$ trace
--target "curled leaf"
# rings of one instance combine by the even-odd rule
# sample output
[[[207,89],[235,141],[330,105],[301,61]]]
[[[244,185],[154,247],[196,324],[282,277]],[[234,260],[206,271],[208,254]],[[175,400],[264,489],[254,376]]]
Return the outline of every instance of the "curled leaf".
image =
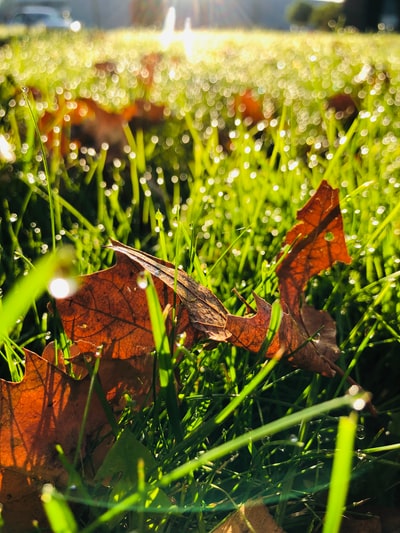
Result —
[[[302,297],[306,285],[311,278],[321,272],[330,268],[337,262],[350,263],[352,258],[348,254],[343,231],[343,223],[340,209],[338,189],[333,189],[326,181],[322,181],[317,191],[297,214],[298,223],[286,235],[284,245],[289,247],[288,253],[282,257],[276,271],[279,279],[280,298],[294,316],[299,316]]]

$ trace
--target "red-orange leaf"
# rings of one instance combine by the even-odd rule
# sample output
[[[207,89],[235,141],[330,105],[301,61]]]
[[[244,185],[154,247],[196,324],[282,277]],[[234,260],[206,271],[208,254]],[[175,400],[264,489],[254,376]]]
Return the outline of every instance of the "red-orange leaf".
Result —
[[[26,374],[21,383],[12,383],[0,379],[0,409],[1,413],[0,436],[0,500],[4,506],[3,512],[6,523],[11,524],[14,532],[27,531],[34,518],[41,518],[41,507],[38,493],[44,482],[53,482],[63,486],[66,480],[64,469],[58,460],[55,445],[61,444],[67,454],[73,454],[78,440],[79,431],[88,390],[88,379],[81,382],[73,380],[42,358],[30,352],[26,352]],[[106,422],[103,410],[98,408],[93,411],[88,432],[93,429],[92,423],[99,428]]]
[[[273,103],[269,99],[266,103],[263,97],[254,93],[256,92],[249,88],[248,87],[245,91],[235,96],[232,108],[234,112],[240,114],[244,119],[248,119],[254,124],[273,117],[275,110]]]
[[[138,265],[141,270],[149,271],[156,283],[162,282],[165,286],[163,291],[165,295],[165,287],[168,287],[169,304],[173,306],[176,301],[181,303],[188,313],[190,324],[195,330],[197,338],[207,338],[211,340],[222,341],[227,340],[227,334],[225,330],[227,310],[211,291],[198,283],[185,272],[172,264],[158,259],[141,251],[135,249],[113,240],[112,249],[116,251],[119,257],[123,256],[129,259],[131,263]]]
[[[271,309],[268,303],[256,295],[257,312],[254,316],[240,317],[231,315],[211,291],[196,282],[183,271],[150,255],[114,241],[111,248],[117,253],[117,264],[112,268],[82,278],[82,287],[76,295],[59,303],[59,309],[67,334],[74,342],[84,340],[103,347],[104,357],[126,359],[150,353],[154,348],[154,344],[145,292],[139,286],[138,280],[144,270],[152,275],[161,305],[166,317],[167,330],[175,335],[185,334],[187,347],[200,340],[210,340],[218,342],[228,342],[255,352],[259,351],[263,343],[269,326]],[[270,357],[277,351],[283,348],[294,366],[332,376],[334,373],[329,363],[337,359],[339,352],[335,339],[335,325],[329,314],[305,306],[301,308],[301,300],[306,284],[311,277],[340,260],[346,262],[350,261],[345,244],[337,192],[323,181],[317,192],[297,216],[302,221],[287,234],[286,243],[291,246],[291,251],[283,257],[278,269],[281,297],[284,307],[282,323],[266,355]]]
[[[27,350],[25,376],[19,384],[0,379],[0,501],[3,505],[3,516],[6,522],[6,533],[22,533],[31,529],[33,519],[38,519],[41,526],[45,525],[39,494],[44,483],[50,482],[61,488],[68,482],[66,471],[58,459],[55,445],[60,444],[66,456],[72,460],[75,454],[81,428],[83,413],[88,400],[89,378],[78,380],[72,378],[54,364],[54,346],[50,343],[41,357]],[[151,389],[154,362],[151,356],[136,358],[130,361],[100,360],[98,377],[113,413],[118,416],[124,406],[124,395],[129,392],[139,405],[145,402]],[[80,456],[81,461],[85,460],[86,445],[98,443],[101,435],[109,432],[108,419],[96,393],[91,399]],[[83,358],[88,353],[91,357],[97,348],[89,343],[82,342],[72,348],[76,368],[82,368],[86,374]],[[59,367],[63,367],[62,354],[58,354]]]
[[[176,270],[174,266],[150,257],[145,266],[137,260],[141,256],[146,259],[145,253],[117,244],[117,264],[110,268],[81,278],[82,287],[73,297],[58,302],[57,307],[67,334],[73,341],[82,340],[88,341],[97,346],[102,345],[103,358],[128,359],[134,357],[148,355],[154,348],[154,343],[145,290],[141,287],[144,270],[153,268],[153,272],[158,271],[161,277],[168,274],[173,285]],[[167,328],[170,333],[174,330],[175,336],[185,332],[187,345],[191,346],[200,336],[199,331],[192,326],[187,308],[183,306],[174,292],[159,276],[155,275],[154,282],[162,308],[166,315]],[[129,252],[137,255],[136,260],[129,256]],[[173,313],[176,318],[176,325],[173,320]]]
[[[293,366],[332,377],[335,373],[330,366],[329,361],[333,362],[338,358],[340,351],[336,344],[336,328],[333,320],[328,313],[314,309],[305,305],[302,309],[302,321],[298,322],[290,313],[283,312],[280,327],[268,348],[266,356],[273,357],[281,348],[288,356],[288,360]],[[253,352],[259,352],[262,347],[270,321],[271,307],[266,301],[254,294],[258,312],[254,316],[244,317],[228,315],[226,328],[231,333],[228,342]]]
[[[292,315],[299,318],[302,295],[307,284],[310,279],[324,270],[331,268],[335,262],[339,261],[350,264],[351,258],[348,253],[343,232],[343,223],[340,210],[338,190],[332,188],[326,181],[322,181],[317,191],[297,214],[297,218],[300,222],[287,233],[284,244],[290,247],[288,253],[282,258],[277,270],[281,300]]]

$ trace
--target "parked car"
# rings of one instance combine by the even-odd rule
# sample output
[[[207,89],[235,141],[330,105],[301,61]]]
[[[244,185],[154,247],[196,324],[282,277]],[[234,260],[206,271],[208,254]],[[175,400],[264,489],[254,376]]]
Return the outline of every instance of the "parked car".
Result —
[[[45,6],[35,6],[31,5],[29,6],[21,7],[11,15],[7,22],[8,24],[15,25],[20,25],[28,27],[38,26],[42,26],[49,29],[66,29],[76,32],[81,29],[81,23],[72,19],[68,13],[63,13],[54,8]]]

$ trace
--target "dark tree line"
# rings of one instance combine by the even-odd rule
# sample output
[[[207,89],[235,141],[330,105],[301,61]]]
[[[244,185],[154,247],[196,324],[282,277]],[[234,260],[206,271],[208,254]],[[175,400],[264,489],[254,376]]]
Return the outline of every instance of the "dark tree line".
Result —
[[[397,17],[398,23],[394,29],[398,31],[400,22],[400,0],[344,0],[343,5],[336,4],[336,9],[341,9],[343,14],[346,26],[353,26],[362,31],[376,31],[385,13],[389,13]],[[171,0],[132,0],[132,21],[135,26],[161,26],[166,14],[168,7],[178,2]],[[209,21],[207,17],[208,13],[207,2],[200,0],[193,0],[180,5],[180,13],[182,10],[182,5],[186,5],[188,13],[181,13],[181,17],[191,16],[193,22],[197,25],[208,25]],[[318,11],[306,0],[300,0],[294,4],[298,10],[298,3],[303,7],[307,7],[312,11]],[[329,10],[329,5],[324,8]],[[321,8],[320,13],[324,13]],[[177,21],[181,25],[182,21]]]
[[[376,31],[378,25],[382,20],[383,15],[386,13],[397,16],[398,22],[400,19],[400,0],[345,0],[343,8],[346,22],[346,25],[357,27],[361,31]],[[399,30],[399,21],[395,30]]]

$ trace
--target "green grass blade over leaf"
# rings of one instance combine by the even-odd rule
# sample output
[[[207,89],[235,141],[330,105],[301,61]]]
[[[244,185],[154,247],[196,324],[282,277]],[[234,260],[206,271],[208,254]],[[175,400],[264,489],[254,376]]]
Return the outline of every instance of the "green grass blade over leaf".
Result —
[[[180,417],[174,376],[173,357],[169,340],[165,325],[165,321],[158,296],[150,274],[144,273],[148,280],[146,289],[146,293],[149,311],[159,368],[159,377],[161,390],[165,397],[167,409],[171,426],[174,433],[178,441],[182,440],[183,434],[180,422]]]
[[[357,413],[353,412],[347,417],[340,417],[335,452],[329,491],[327,509],[324,524],[323,533],[337,533],[339,532],[351,477],[351,472],[354,449],[354,443],[357,426]]]
[[[79,529],[72,512],[67,503],[63,495],[59,492],[50,484],[46,484],[43,488],[41,497],[47,517],[52,529],[53,533],[75,533],[79,531]]]

